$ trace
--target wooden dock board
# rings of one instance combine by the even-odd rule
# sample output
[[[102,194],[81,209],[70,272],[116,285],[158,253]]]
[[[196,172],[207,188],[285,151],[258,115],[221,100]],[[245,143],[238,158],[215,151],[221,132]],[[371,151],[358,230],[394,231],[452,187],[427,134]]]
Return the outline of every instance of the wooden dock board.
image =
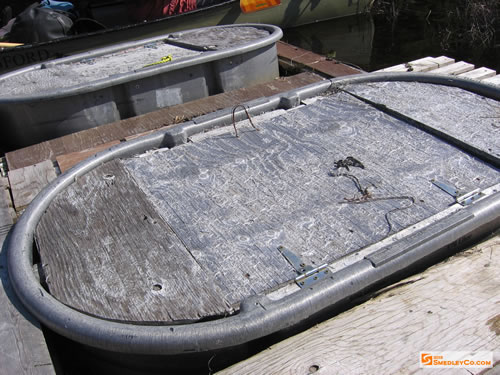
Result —
[[[259,132],[240,123],[241,136],[236,139],[232,126],[193,136],[190,143],[103,165],[87,176],[81,177],[58,196],[42,219],[36,235],[51,292],[65,303],[93,314],[112,319],[138,321],[194,320],[198,317],[228,313],[247,297],[268,291],[292,280],[298,275],[278,249],[280,245],[292,251],[310,265],[329,263],[446,209],[455,199],[431,184],[433,178],[458,183],[466,191],[488,187],[498,182],[498,171],[428,134],[380,112],[345,93],[341,92],[321,97],[315,102],[290,111],[281,110],[255,119]],[[179,290],[173,280],[182,280],[187,296],[165,304],[171,290]],[[353,155],[365,168],[335,168],[336,162]],[[376,199],[363,201],[356,180]],[[157,282],[166,295],[155,296],[151,289]],[[124,163],[126,172],[121,170],[118,163]]]
[[[28,205],[33,199],[46,185],[57,177],[57,172],[53,162],[49,160],[46,160],[37,164],[14,170],[10,170],[8,173],[10,186],[12,193],[14,205],[16,210],[19,211]]]
[[[277,42],[278,56],[281,66],[287,69],[312,71],[327,77],[332,78],[349,75],[358,74],[362,72],[361,70],[339,62],[334,59],[330,59],[310,51],[280,41]]]
[[[8,276],[6,257],[6,248],[4,244],[9,230],[13,223],[12,212],[10,198],[5,189],[7,181],[5,178],[0,177],[0,294],[0,373],[7,374],[46,375],[55,374],[54,368],[39,323],[25,310],[12,289]]]
[[[457,75],[462,78],[468,78],[486,83],[500,86],[500,75],[495,75],[498,73],[491,69],[485,67],[475,68],[474,65],[462,61],[455,63],[454,59],[444,56],[438,57],[427,57],[378,70],[377,72],[423,72],[444,74]]]
[[[482,67],[483,68],[478,68],[458,75],[462,78],[467,78],[477,80],[484,80],[488,78],[494,77],[496,75],[496,71],[488,68]]]
[[[10,195],[8,178],[4,177],[0,177],[0,235],[6,235],[10,229],[16,217],[16,214],[13,208],[13,204]]]
[[[500,361],[500,317],[499,313],[500,291],[500,235],[428,269],[424,272],[408,278],[377,293],[374,298],[304,332],[279,343],[248,359],[217,373],[221,375],[266,374],[343,374],[347,375],[368,374],[454,374],[458,373],[483,374],[494,374],[483,369],[431,369],[420,369],[418,361],[420,351],[495,351],[495,361]]]
[[[408,72],[412,71],[417,72],[427,72],[443,67],[453,64],[455,62],[454,59],[445,56],[435,57],[426,57],[405,63],[390,67],[379,70],[377,72]]]
[[[500,86],[500,75],[496,75],[496,76],[489,78],[484,79],[485,84],[486,83],[495,85]]]
[[[452,64],[430,71],[430,73],[435,74],[442,74],[457,75],[465,73],[473,70],[475,65],[461,61],[460,62],[456,62]]]
[[[58,156],[90,149],[109,142],[119,141],[134,135],[178,123],[220,109],[231,107],[250,100],[283,92],[322,80],[320,76],[309,73],[303,73],[291,77],[279,78],[267,83],[216,95],[191,102],[167,108],[143,115],[79,132],[6,153],[9,170],[17,169],[29,166],[48,160],[55,161]]]

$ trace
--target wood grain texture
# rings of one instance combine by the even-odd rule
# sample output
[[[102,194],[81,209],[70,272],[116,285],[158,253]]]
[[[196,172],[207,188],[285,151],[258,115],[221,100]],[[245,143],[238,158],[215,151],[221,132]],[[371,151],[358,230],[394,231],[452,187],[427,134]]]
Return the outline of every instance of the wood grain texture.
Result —
[[[42,162],[31,166],[9,171],[8,175],[14,203],[16,210],[20,210],[29,204],[33,199],[46,185],[57,177],[57,173],[52,161],[46,160]]]
[[[54,201],[38,229],[38,240],[50,288],[64,302],[81,309],[91,305],[97,312],[113,319],[154,321],[185,320],[228,312],[242,300],[254,294],[267,292],[292,280],[298,275],[277,249],[282,244],[312,266],[334,261],[440,212],[454,202],[454,198],[432,184],[433,179],[453,184],[466,191],[488,187],[499,182],[499,171],[418,129],[379,111],[342,92],[319,97],[316,102],[287,111],[282,110],[254,119],[261,131],[256,131],[245,122],[239,123],[240,137],[236,139],[232,126],[192,136],[188,143],[169,149],[154,150],[133,158],[106,164],[77,181]],[[176,292],[168,306],[160,299],[154,300],[149,289],[157,283],[168,293],[173,288]],[[336,163],[350,156],[358,159],[365,167],[335,168]],[[361,191],[367,188],[370,196],[362,200]],[[162,258],[167,251],[172,252],[171,260]],[[179,298],[181,291],[187,294],[187,298]]]
[[[90,149],[80,151],[58,156],[56,158],[59,168],[62,173],[69,169],[78,163],[94,155],[99,152],[107,149],[112,146],[121,143],[118,141],[112,141],[114,142],[109,142]]]
[[[483,68],[478,68],[459,75],[459,77],[464,78],[466,78],[478,80],[482,80],[493,77],[496,75],[496,71],[488,68],[482,67]]]
[[[13,208],[13,204],[11,198],[9,188],[9,184],[8,179],[4,177],[0,177],[0,236],[7,234],[16,218],[16,214]]]
[[[249,296],[276,287],[293,276],[293,271],[280,257],[277,248],[282,245],[301,257],[307,264],[318,265],[331,262],[371,244],[441,211],[454,202],[453,198],[434,186],[430,181],[435,178],[459,185],[467,191],[480,187],[486,188],[499,181],[498,171],[421,131],[365,105],[343,93],[320,98],[316,103],[292,110],[270,119],[255,119],[259,132],[242,123],[240,137],[236,139],[232,126],[191,137],[191,142],[166,151],[159,150],[141,157],[123,161],[160,214],[183,240],[199,263],[219,276],[218,283],[234,304]],[[335,169],[335,163],[351,155],[364,164],[365,168]],[[348,200],[361,197],[354,178],[376,198],[390,198],[353,203]]]
[[[407,72],[411,71],[420,72],[428,72],[438,68],[447,66],[452,64],[456,61],[453,59],[445,56],[435,57],[426,57],[405,63],[378,70],[377,72]]]
[[[482,369],[441,369],[423,370],[419,368],[418,357],[420,351],[483,351],[495,351],[494,361],[500,360],[500,338],[497,327],[500,310],[500,237],[497,236],[438,265],[389,287],[374,298],[302,333],[277,344],[249,359],[218,373],[218,375],[261,374],[308,374],[317,369],[316,374],[426,374],[430,371],[434,374],[478,374]]]
[[[57,156],[89,149],[110,142],[124,139],[134,135],[174,124],[180,121],[185,120],[221,109],[233,106],[250,100],[283,92],[309,84],[320,81],[322,77],[309,73],[304,73],[291,77],[279,78],[267,83],[216,95],[167,108],[147,114],[96,127],[10,152],[5,155],[10,170],[18,169],[48,160],[55,161]]]
[[[93,315],[110,319],[124,321],[151,322],[194,320],[207,316],[221,315],[231,311],[222,294],[214,284],[214,275],[201,267],[170,227],[159,216],[118,161],[112,161],[80,178],[54,200],[37,227],[36,240],[39,246],[43,270],[51,293],[62,302]]]
[[[496,100],[485,98],[467,91],[454,87],[426,84],[415,82],[384,82],[358,85],[350,85],[347,89],[357,95],[386,106],[390,109],[409,117],[421,123],[438,130],[445,134],[458,140],[471,145],[484,154],[490,154],[493,159],[500,160],[500,103]]]
[[[7,249],[4,245],[8,231],[13,223],[11,215],[3,209],[9,206],[7,196],[3,194],[4,182],[0,180],[2,189],[0,193],[0,370],[2,374],[44,375],[55,374],[51,359],[39,324],[24,308],[16,296],[11,286],[8,274],[6,254]]]
[[[310,51],[280,41],[277,42],[278,56],[281,65],[290,68],[312,71],[332,78],[362,73],[362,71],[332,59],[327,59],[326,57]]]
[[[459,61],[449,65],[432,70],[430,73],[435,74],[442,74],[457,75],[465,73],[474,70],[475,66],[473,64],[467,63],[463,61]]]

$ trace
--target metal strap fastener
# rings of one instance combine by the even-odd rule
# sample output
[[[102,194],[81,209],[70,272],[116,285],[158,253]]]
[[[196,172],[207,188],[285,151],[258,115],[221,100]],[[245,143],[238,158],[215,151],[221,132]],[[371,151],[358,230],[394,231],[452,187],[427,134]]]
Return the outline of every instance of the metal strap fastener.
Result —
[[[285,258],[296,271],[299,275],[295,279],[295,281],[299,287],[303,288],[311,285],[327,277],[329,272],[328,268],[328,264],[324,264],[318,267],[314,267],[310,265],[306,265],[296,254],[282,246],[279,246],[278,249]]]
[[[480,190],[481,189],[476,189],[472,191],[467,193],[463,193],[459,191],[456,187],[440,182],[441,181],[432,180],[431,182],[436,186],[450,195],[455,198],[456,202],[457,203],[463,206],[466,206],[471,204],[478,199],[484,195]]]

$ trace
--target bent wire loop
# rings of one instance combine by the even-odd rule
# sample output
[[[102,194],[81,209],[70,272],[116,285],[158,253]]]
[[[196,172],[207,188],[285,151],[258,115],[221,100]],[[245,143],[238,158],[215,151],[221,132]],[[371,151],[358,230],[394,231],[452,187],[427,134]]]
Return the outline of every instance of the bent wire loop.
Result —
[[[236,125],[235,114],[236,110],[240,107],[243,108],[250,123],[255,130],[260,131],[260,129],[255,126],[249,113],[246,106],[245,105],[239,104],[234,107],[232,113],[232,122],[235,132],[235,136],[238,137],[239,137]]]

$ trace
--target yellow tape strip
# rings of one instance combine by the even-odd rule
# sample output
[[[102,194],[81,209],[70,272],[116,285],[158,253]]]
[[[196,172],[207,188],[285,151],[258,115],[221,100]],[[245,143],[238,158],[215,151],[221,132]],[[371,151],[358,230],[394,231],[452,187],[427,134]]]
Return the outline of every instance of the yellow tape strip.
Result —
[[[144,68],[165,63],[172,61],[172,57],[173,56],[170,55],[162,57],[159,61],[148,64],[143,66]]]

